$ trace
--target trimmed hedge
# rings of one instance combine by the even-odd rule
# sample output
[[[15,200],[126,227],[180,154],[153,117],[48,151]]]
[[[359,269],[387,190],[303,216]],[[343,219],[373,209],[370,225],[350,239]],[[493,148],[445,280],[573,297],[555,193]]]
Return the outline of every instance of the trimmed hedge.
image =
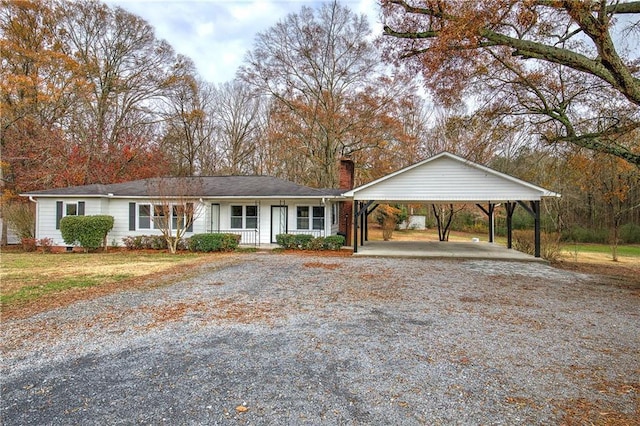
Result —
[[[60,229],[62,237],[65,243],[70,245],[74,245],[78,244],[87,250],[100,248],[105,243],[108,232],[113,228],[114,220],[113,216],[99,215],[95,216],[66,216],[61,219],[60,224]]]
[[[199,252],[234,251],[238,246],[242,235],[234,234],[208,233],[209,234],[194,234],[189,240],[188,246],[191,251]]]
[[[138,236],[128,236],[123,238],[122,240],[126,248],[132,250],[150,249],[155,250],[159,250],[168,249],[168,245],[166,239],[161,235],[140,235]],[[184,245],[182,241],[178,243],[178,247],[182,248]]]
[[[286,249],[313,250],[338,250],[345,244],[345,238],[339,235],[335,235],[324,237],[319,237],[315,238],[311,235],[305,234],[278,234],[276,237],[277,244]]]

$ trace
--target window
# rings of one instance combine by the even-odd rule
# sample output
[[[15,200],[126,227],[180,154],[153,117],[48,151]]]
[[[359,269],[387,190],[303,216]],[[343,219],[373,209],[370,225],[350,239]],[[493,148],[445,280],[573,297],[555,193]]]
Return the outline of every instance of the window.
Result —
[[[78,207],[77,203],[67,203],[65,206],[65,216],[74,216],[78,215]]]
[[[246,223],[245,228],[248,229],[257,229],[257,215],[258,217],[257,210],[258,212],[257,206],[253,205],[254,206],[246,206]]]
[[[153,221],[154,229],[161,229],[166,228],[167,223],[166,220],[165,207],[161,205],[153,205]]]
[[[231,229],[258,229],[258,206],[254,205],[250,205],[244,206],[239,205],[235,206],[231,206]]]
[[[56,201],[56,229],[60,229],[60,223],[61,219],[65,216],[85,216],[85,201],[72,202]]]
[[[194,211],[193,203],[187,203],[185,207],[178,205],[169,206],[165,205],[139,204],[137,208],[138,229],[162,229],[169,225],[168,219],[171,220],[170,224],[172,230],[187,227],[187,231],[191,231]],[[170,207],[171,211],[171,217],[166,217]]]
[[[174,205],[172,208],[172,229],[183,229],[186,227],[188,232],[191,228],[191,225],[193,221],[193,203],[187,203],[183,205]]]
[[[318,230],[324,230],[324,216],[325,210],[324,206],[312,206],[311,208],[308,206],[297,206],[297,230],[305,230],[309,229]]]
[[[81,216],[85,215],[85,201],[79,201],[77,202],[65,202],[64,207],[63,216]]]
[[[314,206],[313,209],[313,229],[316,230],[323,230],[324,228],[324,207],[322,206]]]
[[[297,229],[301,230],[302,229],[309,229],[309,207],[307,206],[298,206],[297,209]]]
[[[138,225],[139,229],[151,229],[151,206],[148,204],[142,204],[138,206]]]
[[[234,229],[242,229],[243,227],[243,206],[231,206],[231,228]]]

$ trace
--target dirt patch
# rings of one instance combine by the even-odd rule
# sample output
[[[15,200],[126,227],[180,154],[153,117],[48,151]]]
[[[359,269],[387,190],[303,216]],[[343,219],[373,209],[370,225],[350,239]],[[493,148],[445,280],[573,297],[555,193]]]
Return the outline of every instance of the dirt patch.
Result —
[[[553,263],[553,266],[561,269],[588,274],[595,275],[602,277],[604,282],[610,285],[615,285],[639,290],[636,294],[640,297],[640,265],[636,264],[621,264],[613,262],[601,263],[603,262],[575,262],[565,260]]]
[[[334,270],[339,268],[340,266],[339,264],[335,263],[313,262],[307,262],[303,264],[303,267],[310,268],[321,268],[330,270]]]

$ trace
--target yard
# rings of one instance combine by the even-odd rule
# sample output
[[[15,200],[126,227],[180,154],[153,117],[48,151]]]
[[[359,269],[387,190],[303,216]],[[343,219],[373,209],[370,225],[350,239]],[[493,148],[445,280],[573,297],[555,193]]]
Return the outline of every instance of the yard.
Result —
[[[80,300],[139,286],[152,286],[167,281],[167,277],[182,278],[187,268],[211,261],[233,257],[229,254],[207,254],[185,253],[174,255],[161,251],[133,251],[113,250],[106,253],[98,252],[89,254],[79,253],[50,254],[34,253],[25,253],[15,250],[2,252],[2,265],[0,269],[0,305],[4,317],[23,316]],[[610,246],[591,244],[572,245],[568,244],[561,247],[561,254],[553,266],[569,270],[606,276],[607,282],[640,288],[640,246],[619,246],[619,262],[611,262]],[[410,230],[401,230],[394,233],[393,240],[437,241],[437,232],[433,230],[422,231]],[[472,237],[486,241],[486,235],[452,232],[450,241],[469,241]],[[370,229],[369,239],[382,240],[381,230],[375,226]],[[504,238],[497,238],[497,244],[507,245]]]
[[[155,285],[161,282],[166,283],[168,277],[179,273],[181,278],[185,276],[185,269],[207,261],[212,257],[221,258],[229,255],[210,255],[186,253],[174,255],[163,252],[146,252],[114,251],[110,252],[49,254],[29,253],[14,250],[2,253],[2,264],[0,270],[0,301],[3,317],[23,316],[57,306],[62,306],[72,302],[134,287]]]
[[[208,256],[116,253],[46,255],[3,253],[3,278],[31,264],[24,277],[49,275],[58,282],[56,263],[77,275],[110,282],[102,293],[95,293],[101,286],[56,290],[29,301],[9,300],[8,318],[3,310],[1,379],[3,424],[117,424],[121,423],[216,424],[575,424],[637,425],[640,412],[640,372],[638,365],[640,293],[624,285],[610,285],[607,278],[558,269],[548,265],[509,262],[355,258],[344,256],[251,253]],[[70,293],[78,296],[57,305],[51,299],[66,299]],[[47,309],[33,309],[42,301]]]

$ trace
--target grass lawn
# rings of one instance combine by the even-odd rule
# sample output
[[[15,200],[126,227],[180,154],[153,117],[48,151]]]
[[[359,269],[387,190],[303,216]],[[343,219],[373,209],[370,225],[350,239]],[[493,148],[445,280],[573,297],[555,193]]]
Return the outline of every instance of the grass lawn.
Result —
[[[612,253],[612,249],[610,245],[598,244],[563,244],[563,251],[570,254],[576,253],[581,254],[604,254],[610,258]],[[635,257],[640,259],[640,245],[620,245],[617,249],[618,256],[629,257]]]
[[[3,313],[10,309],[37,301],[51,295],[58,295],[76,292],[86,289],[121,285],[158,274],[165,274],[173,270],[200,263],[215,256],[201,254],[187,253],[174,255],[162,252],[155,253],[119,251],[103,253],[61,253],[57,254],[25,253],[17,252],[2,252],[1,257],[0,280],[0,303]]]

